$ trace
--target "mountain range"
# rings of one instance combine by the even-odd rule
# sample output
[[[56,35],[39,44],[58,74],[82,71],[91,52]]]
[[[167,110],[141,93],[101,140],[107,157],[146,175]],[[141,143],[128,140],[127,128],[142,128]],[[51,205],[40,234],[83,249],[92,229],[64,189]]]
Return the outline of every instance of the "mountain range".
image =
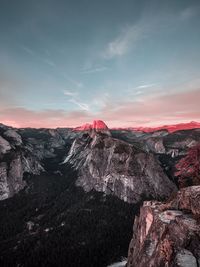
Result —
[[[199,210],[200,184],[199,180],[200,162],[199,146],[200,142],[200,123],[193,122],[155,128],[121,128],[109,129],[103,121],[96,120],[92,123],[75,128],[40,129],[26,128],[18,129],[0,124],[0,214],[1,218],[0,225],[0,266],[102,266],[106,266],[118,260],[122,257],[128,257],[127,266],[159,266],[199,266],[200,260]],[[183,265],[188,261],[194,265]]]

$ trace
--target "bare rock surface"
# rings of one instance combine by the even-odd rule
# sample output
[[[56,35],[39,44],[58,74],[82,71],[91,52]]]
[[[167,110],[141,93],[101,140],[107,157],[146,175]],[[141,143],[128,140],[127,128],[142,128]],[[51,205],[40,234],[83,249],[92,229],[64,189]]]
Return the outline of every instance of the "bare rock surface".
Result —
[[[5,138],[6,138],[12,142],[16,145],[18,145],[18,146],[22,144],[22,139],[20,135],[14,130],[12,129],[8,129],[8,130],[4,132],[4,134]]]
[[[0,195],[0,200],[3,200],[12,196],[17,193],[24,188],[27,184],[24,178],[25,174],[35,175],[39,175],[40,173],[45,171],[44,164],[45,160],[51,158],[55,158],[60,156],[72,142],[76,135],[72,130],[66,129],[33,129],[29,128],[25,129],[15,129],[4,125],[0,125]]]
[[[145,266],[154,267],[179,267],[177,266],[186,267],[194,267],[199,266],[200,260],[200,226],[199,222],[200,214],[200,186],[192,186],[180,190],[171,200],[164,204],[154,201],[148,201],[144,203],[140,210],[140,216],[135,219],[133,230],[133,237],[130,243],[128,255],[128,260],[127,267],[147,267]]]
[[[0,154],[4,154],[8,152],[10,149],[11,151],[11,147],[8,141],[2,137],[0,135]]]
[[[76,131],[84,132],[88,132],[92,135],[94,135],[96,133],[101,133],[106,134],[110,136],[111,136],[110,130],[109,129],[107,125],[101,120],[94,120],[93,123],[87,123],[81,126],[74,129]]]
[[[78,172],[78,178],[76,182],[77,185],[83,187],[86,192],[90,191],[94,189],[108,194],[112,194],[129,203],[136,203],[140,201],[144,198],[153,198],[158,199],[167,197],[174,191],[176,191],[176,187],[168,178],[163,171],[158,161],[152,153],[146,153],[130,144],[113,138],[106,134],[96,133],[95,135],[85,134],[81,137],[75,140],[64,163],[70,163]]]

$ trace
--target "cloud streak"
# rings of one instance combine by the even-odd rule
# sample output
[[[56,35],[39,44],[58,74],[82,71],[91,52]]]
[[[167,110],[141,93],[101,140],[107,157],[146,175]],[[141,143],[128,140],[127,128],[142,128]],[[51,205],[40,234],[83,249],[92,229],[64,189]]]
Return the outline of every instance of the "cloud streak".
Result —
[[[180,26],[183,22],[188,20],[196,16],[199,16],[200,12],[200,5],[191,6],[184,9],[177,13],[172,13],[170,14],[165,12],[163,13],[153,13],[154,15],[149,16],[149,7],[147,12],[144,11],[139,20],[134,24],[126,27],[122,29],[120,33],[114,38],[107,43],[103,51],[102,56],[104,59],[108,60],[120,57],[126,54],[136,47],[139,42],[153,35],[170,29],[174,29],[178,25]]]
[[[119,57],[127,53],[139,40],[143,38],[143,34],[144,30],[142,26],[138,25],[133,25],[135,26],[128,27],[125,29],[123,29],[121,33],[113,40],[109,42],[103,53],[103,58],[107,59],[111,59],[115,57]]]
[[[152,87],[156,85],[157,84],[154,83],[150,84],[146,84],[135,87],[138,89],[143,89]]]
[[[108,68],[104,66],[100,67],[99,67],[87,69],[81,72],[83,74],[91,74],[101,72],[106,71]]]
[[[192,7],[188,7],[183,10],[180,14],[180,20],[184,21],[187,20],[188,20],[197,15],[198,15],[199,11],[200,11],[200,7],[198,6],[190,6]]]
[[[29,47],[24,45],[20,45],[20,48],[31,56],[36,58],[46,64],[52,67],[56,67],[56,65],[53,61],[53,60],[48,57],[44,56],[40,56],[40,54]],[[48,55],[50,54],[45,52],[46,55]]]
[[[0,108],[0,121],[5,124],[10,124],[17,127],[44,127],[48,128],[65,127],[74,127],[90,121],[97,118],[104,120],[111,127],[123,127],[146,126],[156,126],[166,124],[184,122],[194,120],[199,121],[200,115],[200,108],[199,104],[200,94],[200,89],[196,89],[191,91],[184,91],[168,95],[146,96],[140,101],[136,101],[132,100],[120,102],[118,101],[114,102],[110,98],[101,106],[101,110],[95,114],[89,111],[89,106],[86,104],[73,99],[68,100],[75,104],[80,110],[69,112],[62,110],[53,110],[33,111],[22,108]]]
[[[200,116],[200,108],[199,104],[200,94],[200,88],[192,91],[187,91],[175,93],[168,95],[148,96],[144,97],[139,101],[130,101],[118,102],[114,104],[106,106],[101,112],[100,117],[101,117],[115,125],[120,125],[120,122],[124,123],[125,127],[131,124],[127,122],[131,120],[133,124],[137,125],[143,122],[143,125],[149,125],[153,126],[168,123],[185,121],[190,120],[199,120]]]
[[[89,105],[80,101],[79,101],[76,99],[73,98],[68,101],[76,105],[81,109],[85,111],[89,111]]]
[[[68,127],[76,127],[76,126],[91,120],[90,115],[85,111],[76,111],[70,112],[68,113],[63,110],[52,110],[34,111],[23,108],[8,108],[10,109],[5,109],[1,110],[0,115],[0,120],[2,123],[16,127],[22,127],[45,128]]]
[[[73,96],[74,97],[78,95],[78,93],[74,91],[67,90],[63,90],[65,91],[63,92],[65,96]]]

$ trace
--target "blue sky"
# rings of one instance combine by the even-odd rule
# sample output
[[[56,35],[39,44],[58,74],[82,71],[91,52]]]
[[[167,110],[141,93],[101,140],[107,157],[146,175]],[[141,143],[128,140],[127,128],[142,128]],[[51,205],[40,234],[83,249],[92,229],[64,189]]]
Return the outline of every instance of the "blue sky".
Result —
[[[48,127],[67,126],[74,126],[98,118],[103,119],[111,126],[157,125],[199,119],[200,109],[197,100],[200,93],[200,1],[170,0],[166,1],[102,0],[75,0],[71,1],[57,0],[20,0],[16,1],[0,0],[1,7],[0,16],[0,120],[5,123],[20,126]],[[171,103],[176,100],[177,104],[170,108]]]

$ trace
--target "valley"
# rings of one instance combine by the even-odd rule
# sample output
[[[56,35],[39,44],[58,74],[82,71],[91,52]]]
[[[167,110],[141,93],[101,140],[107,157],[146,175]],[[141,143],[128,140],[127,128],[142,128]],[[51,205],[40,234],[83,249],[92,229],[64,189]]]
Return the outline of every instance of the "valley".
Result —
[[[147,258],[144,245],[139,252],[133,249],[139,249],[137,237],[142,234],[137,233],[138,226],[145,229],[146,209],[151,209],[150,222],[154,217],[154,204],[148,204],[152,200],[160,202],[166,200],[178,191],[180,178],[177,172],[177,164],[186,157],[189,151],[200,143],[200,129],[187,129],[170,133],[166,129],[150,132],[128,130],[110,129],[101,121],[95,121],[93,124],[73,129],[68,128],[48,129],[34,129],[28,128],[18,129],[2,125],[0,127],[0,218],[0,262],[1,266],[70,266],[74,267],[83,266],[106,266],[121,260],[128,255],[128,266],[133,267],[132,258],[141,257]],[[149,260],[153,265],[148,262],[148,266],[164,266],[165,257],[156,263],[151,253]],[[198,181],[191,178],[188,185],[198,185]],[[141,260],[141,267],[147,266],[145,261]],[[128,247],[133,233],[134,237],[131,242],[128,253]],[[184,229],[186,235],[190,225]],[[158,238],[157,244],[164,241]],[[194,240],[198,241],[198,234]],[[133,222],[135,227],[132,232]],[[165,209],[171,209],[170,205]],[[184,244],[181,245],[184,250]]]

